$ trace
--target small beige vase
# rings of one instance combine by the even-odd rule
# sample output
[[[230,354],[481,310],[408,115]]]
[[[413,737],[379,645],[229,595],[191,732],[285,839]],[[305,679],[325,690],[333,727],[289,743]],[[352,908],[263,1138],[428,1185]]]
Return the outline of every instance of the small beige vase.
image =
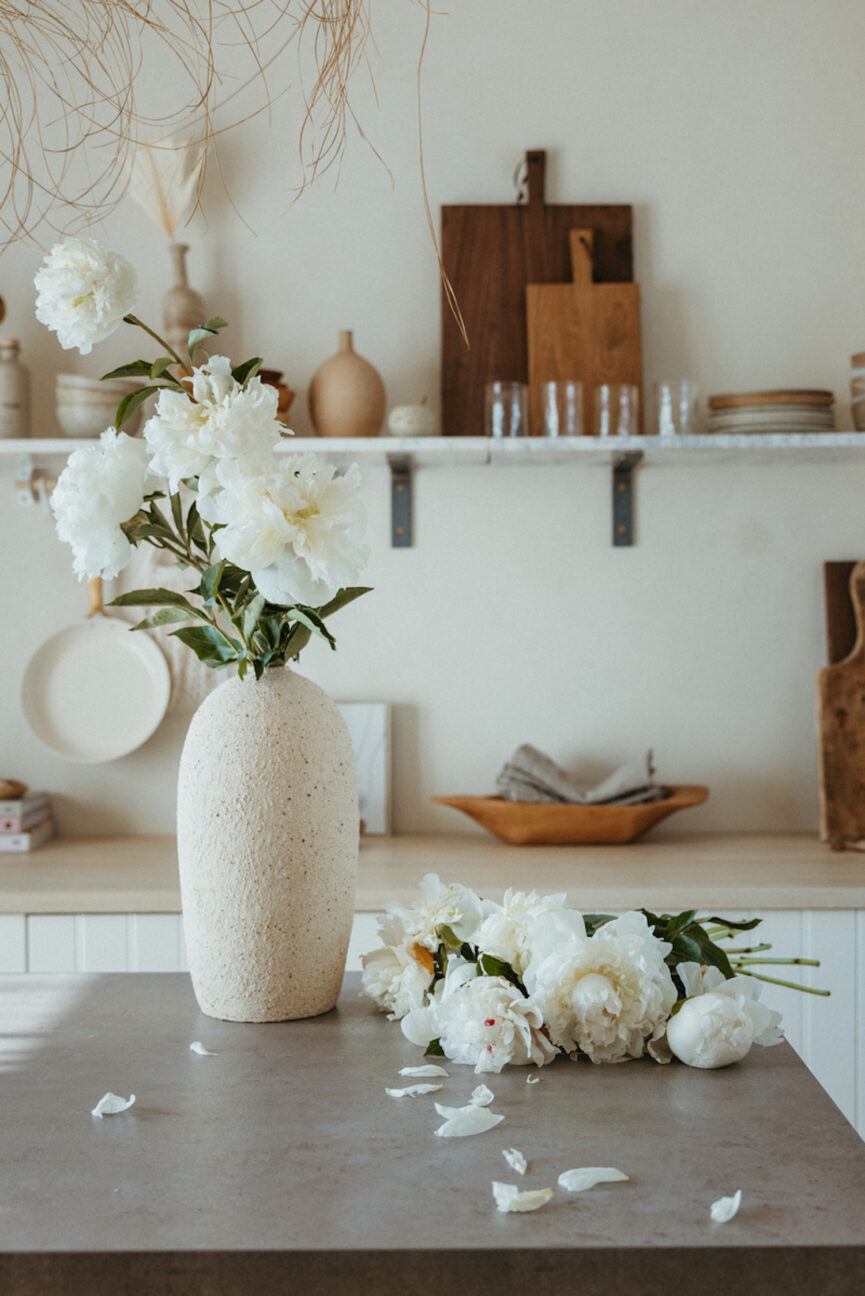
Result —
[[[180,356],[185,356],[189,332],[203,323],[207,318],[205,303],[199,293],[189,286],[185,261],[190,246],[172,242],[168,247],[172,258],[175,283],[163,296],[163,325],[165,338]]]
[[[358,855],[359,821],[354,761],[348,729],[335,703],[316,685],[288,668],[268,669],[260,681],[232,679],[221,684],[202,703],[192,720],[180,760],[178,796],[178,845],[184,928],[193,987],[203,1013],[231,1021],[268,1022],[315,1016],[334,1007],[340,990],[353,918]]]
[[[379,434],[385,416],[386,396],[383,381],[374,366],[354,351],[352,330],[342,330],[339,335],[339,350],[319,366],[312,378],[308,394],[309,411],[316,432],[322,437],[373,437]]]

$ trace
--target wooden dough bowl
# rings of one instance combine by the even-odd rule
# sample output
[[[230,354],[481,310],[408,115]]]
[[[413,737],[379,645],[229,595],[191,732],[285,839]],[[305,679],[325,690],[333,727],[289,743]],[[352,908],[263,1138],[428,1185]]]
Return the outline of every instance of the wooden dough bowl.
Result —
[[[632,842],[673,812],[706,802],[709,789],[699,785],[670,785],[671,795],[662,801],[633,805],[582,805],[516,802],[493,796],[486,797],[468,796],[432,797],[433,802],[451,806],[462,811],[499,838],[511,844],[620,844]]]

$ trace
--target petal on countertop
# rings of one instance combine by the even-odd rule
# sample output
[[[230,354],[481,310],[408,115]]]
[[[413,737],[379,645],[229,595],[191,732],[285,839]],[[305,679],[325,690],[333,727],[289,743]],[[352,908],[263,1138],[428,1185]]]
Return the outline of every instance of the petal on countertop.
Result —
[[[216,1056],[218,1054],[206,1048],[201,1041],[195,1041],[190,1044],[190,1051],[198,1055],[205,1056]]]
[[[583,1167],[569,1170],[562,1173],[558,1179],[558,1185],[566,1191],[575,1192],[584,1191],[600,1183],[627,1181],[630,1177],[617,1169],[609,1167]]]
[[[486,1085],[482,1083],[475,1088],[472,1093],[470,1099],[470,1104],[476,1106],[486,1106],[492,1103],[495,1095]]]
[[[538,1075],[529,1075],[526,1079],[526,1084],[531,1085],[535,1085],[541,1082],[542,1077]]]
[[[91,1112],[92,1117],[101,1118],[107,1115],[118,1114],[127,1110],[133,1105],[136,1099],[134,1093],[127,1099],[108,1091],[99,1101]]]
[[[555,1192],[549,1188],[526,1191],[522,1191],[516,1186],[492,1180],[492,1191],[498,1210],[504,1212],[525,1212],[537,1210],[553,1198]]]
[[[715,1201],[710,1208],[710,1217],[713,1222],[724,1223],[732,1219],[737,1213],[741,1203],[742,1194],[739,1188],[732,1197],[723,1197]]]
[[[527,1163],[523,1154],[516,1148],[502,1149],[502,1154],[511,1168],[521,1175],[525,1175],[527,1168]]]
[[[414,1097],[434,1092],[441,1090],[443,1086],[440,1084],[419,1084],[410,1086],[403,1088],[386,1088],[385,1093],[393,1098]]]
[[[481,1107],[470,1104],[462,1109],[448,1109],[436,1104],[436,1110],[445,1118],[444,1122],[435,1132],[438,1137],[464,1137],[486,1132],[496,1126],[504,1119],[503,1115],[492,1113],[488,1107]]]
[[[425,1077],[438,1076],[449,1078],[449,1074],[443,1067],[433,1064],[413,1067],[404,1067],[400,1069],[399,1074],[403,1076],[412,1077]]]

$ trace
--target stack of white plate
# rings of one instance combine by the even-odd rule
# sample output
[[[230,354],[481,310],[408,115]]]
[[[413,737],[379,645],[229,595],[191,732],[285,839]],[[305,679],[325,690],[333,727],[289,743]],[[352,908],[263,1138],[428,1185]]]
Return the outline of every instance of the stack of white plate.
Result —
[[[835,431],[834,395],[829,391],[806,389],[785,390],[716,395],[708,398],[707,432],[726,435],[796,433],[822,433]]]

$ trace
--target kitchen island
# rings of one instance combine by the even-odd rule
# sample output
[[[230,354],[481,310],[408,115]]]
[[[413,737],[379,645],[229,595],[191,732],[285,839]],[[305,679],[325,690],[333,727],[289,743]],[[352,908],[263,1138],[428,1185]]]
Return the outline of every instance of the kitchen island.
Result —
[[[529,1290],[540,1296],[573,1289],[649,1295],[687,1287],[714,1296],[737,1288],[757,1296],[849,1296],[865,1288],[865,1147],[788,1045],[755,1050],[739,1065],[712,1073],[642,1061],[608,1067],[557,1061],[530,1087],[521,1067],[487,1078],[502,1125],[473,1139],[439,1140],[433,1101],[462,1105],[479,1079],[468,1069],[450,1064],[441,1092],[413,1099],[387,1097],[385,1087],[401,1085],[399,1067],[420,1063],[420,1052],[360,994],[357,974],[348,975],[337,1011],[302,1022],[261,1025],[225,1023],[200,1015],[186,976],[7,977],[0,985],[0,1037],[5,1117],[0,1132],[0,1290],[12,1296],[94,1296],[159,1292],[160,1296],[378,1293],[423,1296],[456,1287],[483,1296]],[[492,1202],[492,1180],[556,1189],[554,1200],[535,1214],[501,1214]],[[571,1195],[555,1186],[561,1171],[583,1165],[617,1166],[631,1179]],[[89,1112],[106,1090],[137,1097],[129,1112],[98,1120]],[[729,1224],[710,1222],[710,1203],[741,1188],[742,1210]],[[529,1168],[524,1180],[508,1169],[500,1149],[513,1146],[525,1153]],[[215,1056],[189,1052],[199,1039]]]
[[[865,863],[859,852],[833,853],[812,834],[691,834],[658,832],[625,846],[510,846],[473,830],[462,834],[362,838],[354,929],[348,968],[359,969],[361,955],[377,945],[376,916],[388,901],[411,903],[423,873],[434,870],[446,881],[458,880],[499,901],[507,887],[567,892],[571,904],[585,911],[619,911],[641,905],[661,911],[695,906],[730,917],[761,916],[760,939],[772,942],[774,953],[820,959],[821,967],[789,969],[792,980],[831,990],[831,998],[818,998],[765,984],[763,1000],[782,1012],[785,1034],[851,1122],[865,1135],[865,996],[855,992],[865,981]],[[169,836],[61,838],[29,856],[5,856],[0,863],[0,973],[165,972],[186,970],[175,840]]]

